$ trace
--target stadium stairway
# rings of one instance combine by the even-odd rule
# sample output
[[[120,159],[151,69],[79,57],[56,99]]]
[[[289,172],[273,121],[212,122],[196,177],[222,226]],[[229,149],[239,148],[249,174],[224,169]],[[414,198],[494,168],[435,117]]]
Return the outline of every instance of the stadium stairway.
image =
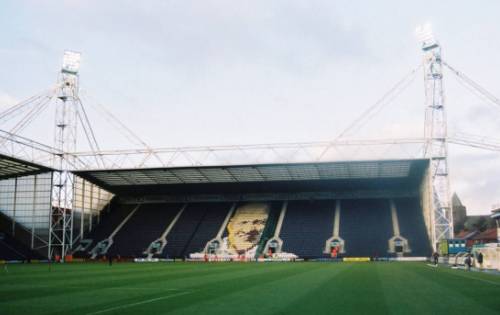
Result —
[[[205,203],[206,210],[205,214],[200,221],[196,230],[188,242],[183,252],[183,255],[189,256],[189,254],[203,252],[204,249],[207,243],[215,237],[226,216],[232,205],[231,203]]]
[[[100,221],[93,229],[84,239],[91,239],[92,243],[86,247],[92,249],[98,242],[103,240],[109,237],[114,230],[130,213],[134,209],[136,205],[123,205],[116,202],[112,200],[109,210],[106,210],[101,214]]]
[[[287,211],[284,219],[280,237],[283,241],[282,252],[292,253],[303,258],[322,258],[326,240],[331,237],[334,216],[335,204],[335,200],[322,200],[320,201],[293,201],[289,202]]]
[[[167,243],[163,251],[162,255],[166,257],[173,258],[184,257],[187,251],[187,248],[194,235],[195,235],[207,213],[208,205],[205,203],[193,203],[188,205],[174,226],[167,237]]]
[[[224,235],[225,239],[227,236],[227,247],[225,250],[232,255],[251,255],[251,257],[255,257],[258,245],[268,220],[271,206],[267,203],[256,202],[254,203],[250,202],[239,205],[234,212],[226,227]]]
[[[43,259],[44,257],[23,244],[17,240],[6,233],[0,232],[0,260],[11,261],[25,261],[33,259]]]
[[[47,247],[42,247],[47,245],[36,237],[32,239],[31,233],[22,225],[14,221],[9,217],[1,212],[0,213],[0,232],[4,234],[4,238],[9,245],[10,246],[16,249],[25,255],[25,256],[37,259],[43,259],[47,257]],[[31,244],[33,240],[35,249],[31,249]]]
[[[399,198],[394,200],[397,208],[398,215],[401,234],[407,238],[411,252],[407,256],[428,257],[432,254],[431,244],[427,235],[427,231],[420,202],[418,198]]]
[[[143,204],[132,216],[113,238],[113,243],[109,249],[108,253],[115,256],[119,255],[123,257],[144,257],[144,252],[152,241],[159,237],[181,208],[183,204]]]
[[[354,257],[389,257],[388,241],[392,236],[392,222],[390,212],[389,201],[384,199],[364,199],[362,200],[342,200],[341,205],[340,228],[340,236],[345,240],[345,256]],[[408,235],[401,231],[404,236]]]
[[[272,202],[266,225],[262,233],[258,246],[256,253],[255,258],[257,258],[261,256],[266,245],[267,241],[273,237],[278,219],[281,209],[282,202]]]

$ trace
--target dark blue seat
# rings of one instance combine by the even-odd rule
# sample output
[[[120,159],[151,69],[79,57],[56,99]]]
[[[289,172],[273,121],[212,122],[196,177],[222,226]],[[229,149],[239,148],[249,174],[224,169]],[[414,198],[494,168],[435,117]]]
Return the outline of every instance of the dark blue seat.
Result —
[[[182,206],[181,204],[145,204],[140,207],[114,237],[113,244],[107,252],[112,255],[119,255],[123,257],[142,257],[144,252],[150,244],[153,241],[160,237]]]
[[[207,205],[202,203],[195,203],[193,204],[189,204],[180,217],[167,237],[167,244],[163,251],[163,255],[169,257],[183,257],[185,249],[196,231],[207,210]]]
[[[230,209],[231,205],[230,203],[210,203],[206,204],[207,210],[197,229],[195,233],[187,245],[184,254],[187,256],[192,253],[202,252],[207,242],[214,238],[218,232],[224,220]]]
[[[93,229],[89,235],[84,238],[93,239],[93,244],[103,240],[109,236],[114,230],[137,205],[123,205],[113,202],[112,203],[109,211],[102,211],[99,224],[94,225]]]
[[[315,258],[322,257],[326,240],[332,236],[335,207],[335,201],[331,200],[323,201],[293,201],[289,202],[282,228],[280,233],[280,237],[283,241],[282,251],[295,254],[304,258]]]
[[[430,242],[424,220],[422,209],[418,198],[397,198],[395,202],[397,210],[401,235],[406,238],[412,251],[408,256],[429,257],[432,253],[431,242]]]
[[[357,257],[387,257],[389,248],[388,241],[393,235],[392,226],[392,221],[390,212],[389,201],[384,199],[363,199],[361,200],[342,200],[341,204],[340,227],[340,237],[344,239],[345,243],[345,252],[344,256]]]

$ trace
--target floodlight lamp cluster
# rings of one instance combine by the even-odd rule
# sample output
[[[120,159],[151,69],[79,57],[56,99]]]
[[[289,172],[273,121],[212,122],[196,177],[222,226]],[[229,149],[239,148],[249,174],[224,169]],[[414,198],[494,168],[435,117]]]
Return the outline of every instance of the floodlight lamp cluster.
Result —
[[[432,25],[428,22],[426,23],[418,26],[415,31],[415,36],[416,34],[417,39],[422,45],[422,49],[424,50],[428,50],[434,48],[438,46],[438,42],[436,40],[432,29]]]
[[[76,75],[78,72],[80,67],[81,53],[73,51],[65,51],[63,57],[62,72]]]

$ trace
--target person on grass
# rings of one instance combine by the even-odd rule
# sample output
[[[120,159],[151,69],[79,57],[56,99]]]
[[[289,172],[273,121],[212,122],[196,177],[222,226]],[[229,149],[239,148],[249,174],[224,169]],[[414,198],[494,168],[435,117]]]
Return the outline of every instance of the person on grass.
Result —
[[[477,262],[478,264],[480,269],[484,268],[483,267],[483,260],[484,258],[482,253],[480,251],[477,256]]]
[[[438,265],[439,255],[437,252],[434,252],[432,256],[433,258],[434,265],[436,266]]]
[[[467,272],[468,271],[470,271],[472,263],[471,255],[469,254],[468,254],[465,259],[465,264]]]

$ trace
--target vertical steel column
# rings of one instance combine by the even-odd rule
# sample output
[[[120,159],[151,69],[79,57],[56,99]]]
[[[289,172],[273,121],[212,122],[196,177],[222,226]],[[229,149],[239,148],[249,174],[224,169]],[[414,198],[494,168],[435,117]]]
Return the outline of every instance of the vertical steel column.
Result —
[[[85,181],[79,178],[80,177],[75,177],[75,182],[77,181],[81,181],[82,183],[81,187],[82,187],[81,199],[82,205],[81,204],[80,229],[80,240],[83,240],[84,235],[84,231],[85,211]]]
[[[52,193],[50,194],[49,207],[49,214],[48,221],[49,229],[48,238],[47,257],[51,262],[52,258],[52,242],[53,226],[52,222],[53,210],[53,202],[54,194]],[[55,191],[54,190],[54,172],[51,172],[51,178],[50,182],[51,188],[51,192]]]
[[[38,175],[34,175],[33,186],[33,193],[32,212],[32,218],[31,241],[31,249],[34,249],[35,231],[35,222],[36,208],[35,210],[37,203],[36,204],[37,187],[37,183]]]
[[[70,154],[76,150],[77,128],[78,81],[78,74],[80,53],[65,52],[63,64],[60,75],[58,97],[59,101],[56,105],[55,125],[54,136],[54,145],[61,153],[54,156],[53,165],[56,170],[53,174],[53,182],[51,216],[49,242],[49,257],[59,254],[64,263],[65,256],[70,252],[73,243],[73,192],[74,186],[72,173],[69,171],[72,167],[75,158]]]
[[[425,156],[430,159],[430,168],[432,183],[432,196],[434,208],[432,218],[433,234],[433,247],[441,240],[453,237],[453,220],[449,188],[447,129],[447,124],[443,83],[443,78],[441,52],[441,48],[438,42],[431,36],[422,43],[423,56],[426,110],[425,115],[425,137],[426,141],[425,150]]]
[[[12,224],[12,228],[11,226],[12,231],[12,235],[15,236],[16,215],[17,201],[18,180],[17,176],[14,180],[14,188],[13,205]]]
[[[95,185],[91,184],[90,197],[90,219],[89,232],[92,231],[93,225],[93,214],[94,210],[93,201],[93,196],[94,186]]]

